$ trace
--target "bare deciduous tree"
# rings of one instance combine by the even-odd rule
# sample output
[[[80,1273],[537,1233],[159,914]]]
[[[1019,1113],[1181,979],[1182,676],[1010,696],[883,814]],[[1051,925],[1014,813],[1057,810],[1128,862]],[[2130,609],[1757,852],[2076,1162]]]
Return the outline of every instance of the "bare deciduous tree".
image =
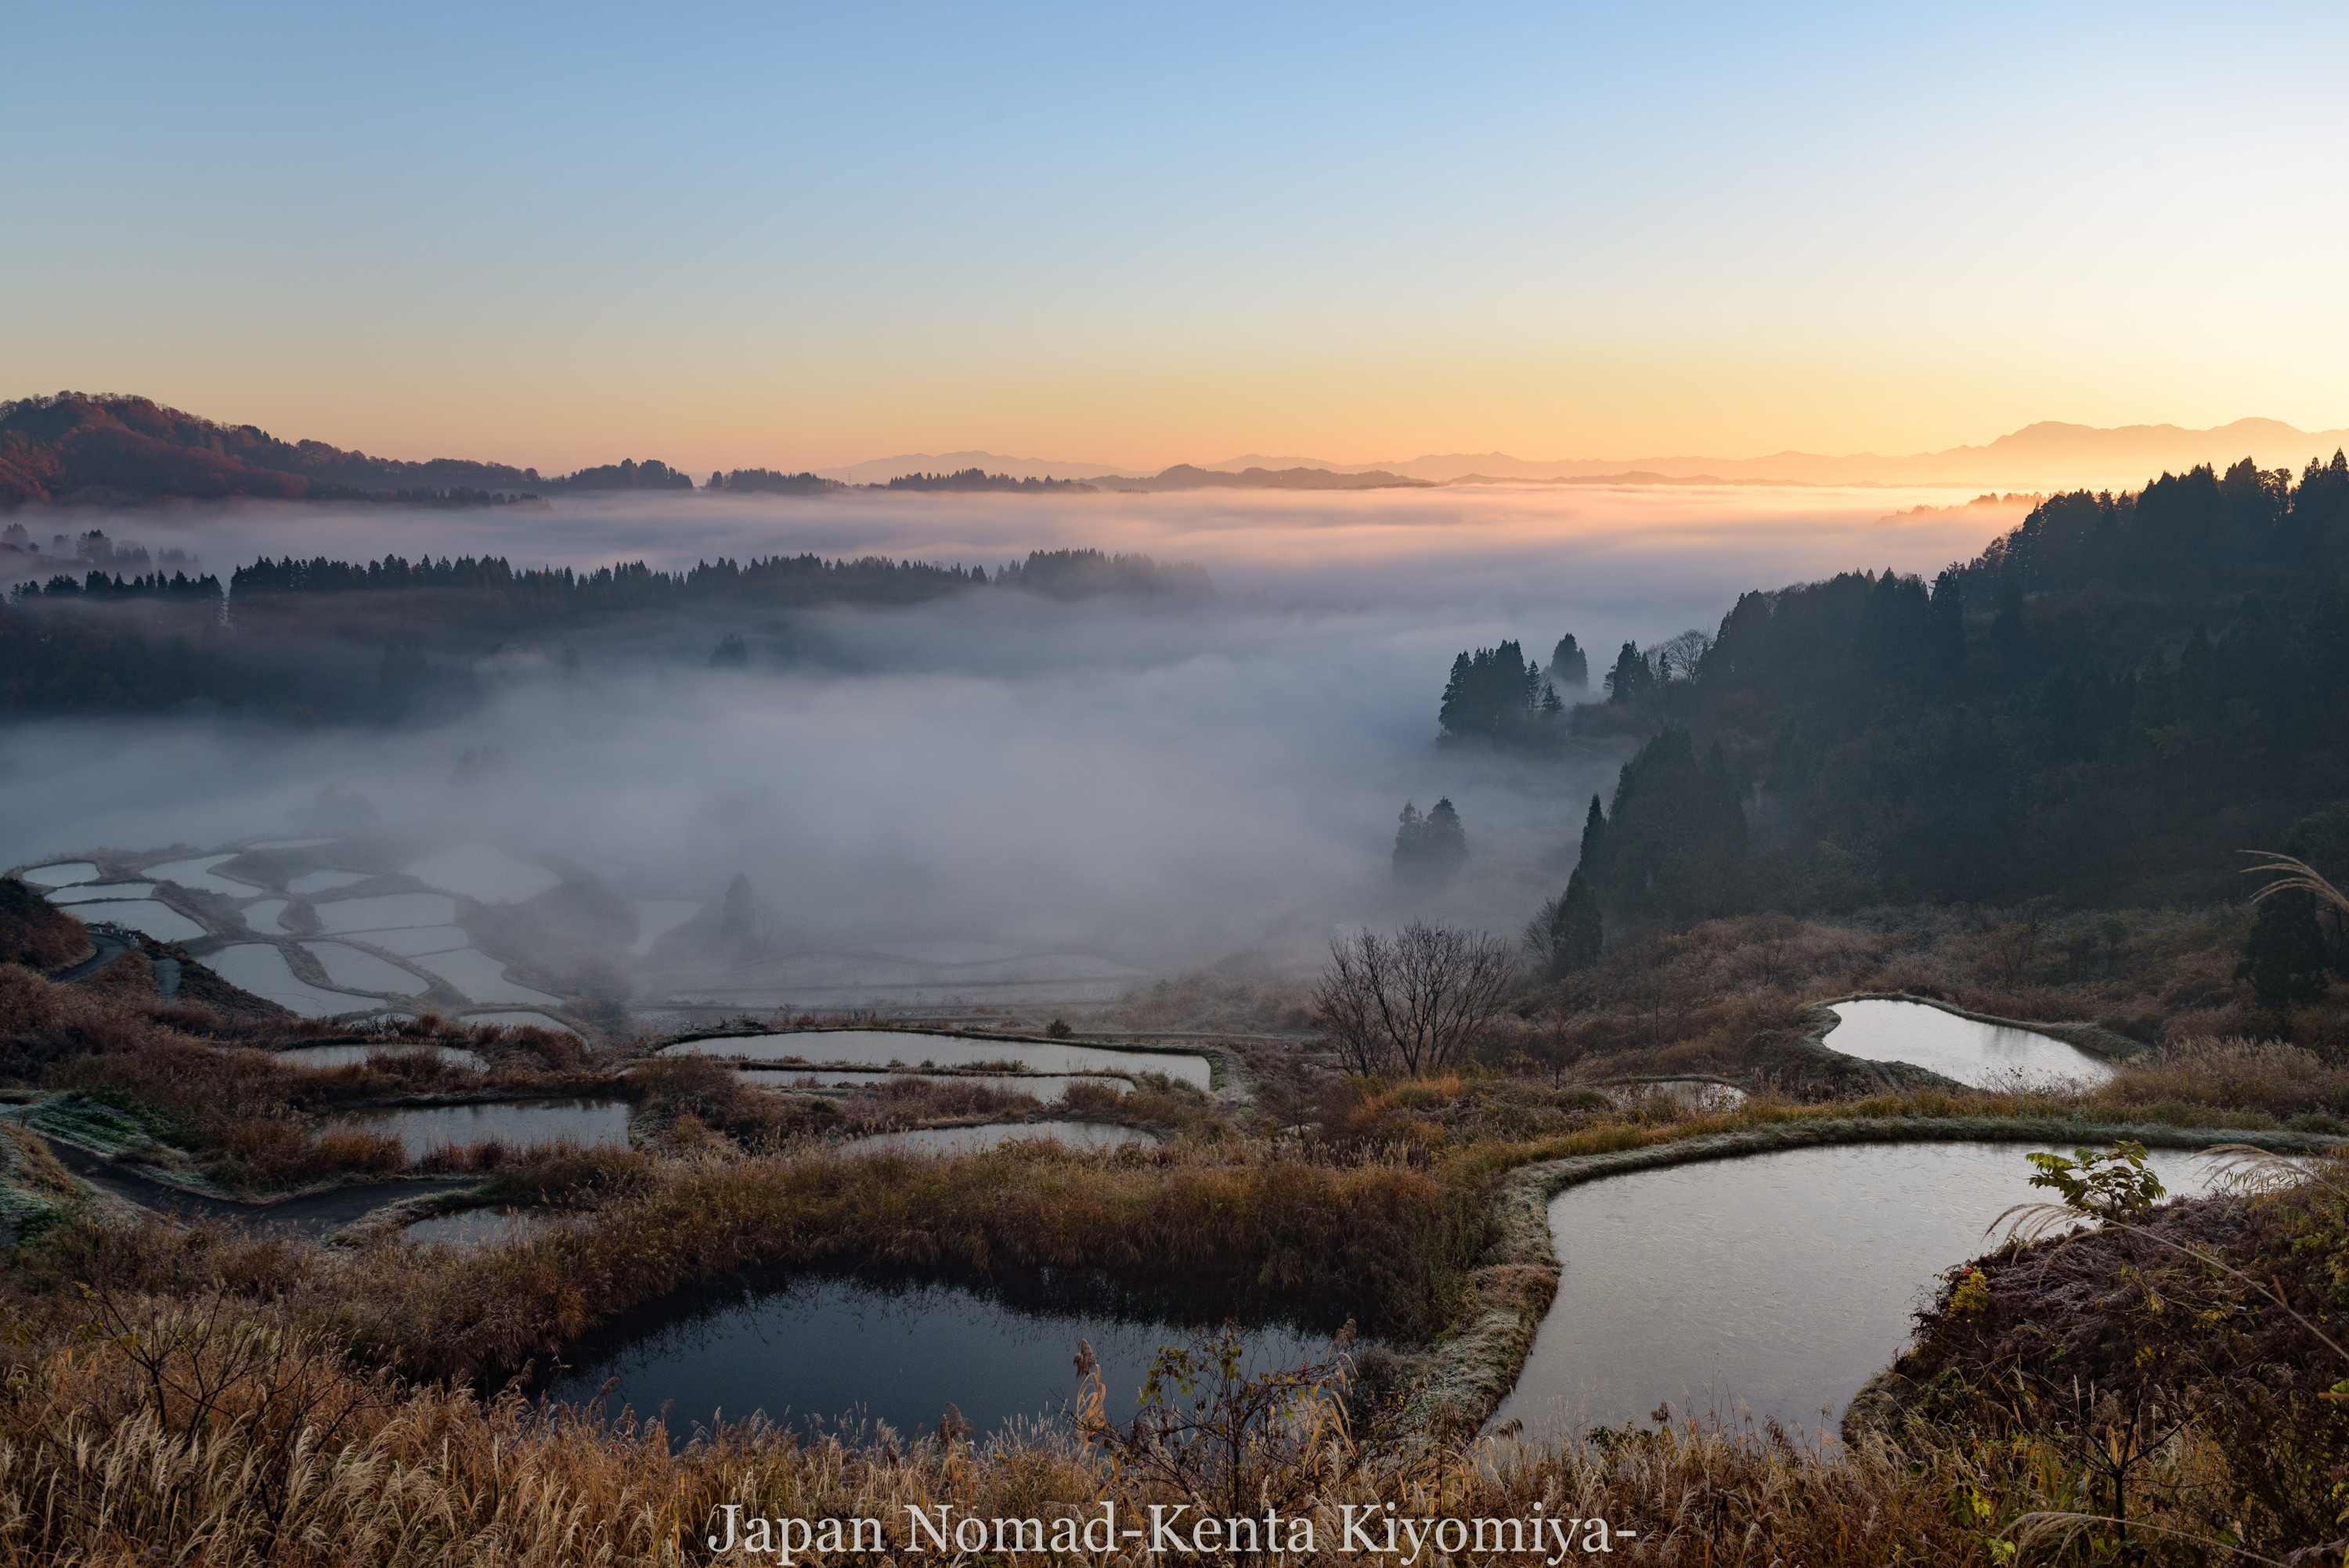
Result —
[[[1391,938],[1366,930],[1332,944],[1331,963],[1316,987],[1316,1016],[1350,1070],[1365,1076],[1396,1071],[1412,1078],[1457,1063],[1467,1043],[1499,1010],[1515,969],[1511,944],[1493,936],[1413,923]]]

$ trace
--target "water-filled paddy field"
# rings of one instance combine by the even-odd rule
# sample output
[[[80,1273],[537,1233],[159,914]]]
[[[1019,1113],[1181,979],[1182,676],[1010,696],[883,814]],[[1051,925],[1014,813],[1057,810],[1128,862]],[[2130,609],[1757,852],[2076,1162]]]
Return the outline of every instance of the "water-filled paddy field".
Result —
[[[391,1134],[398,1138],[410,1161],[437,1149],[496,1140],[512,1147],[564,1139],[586,1145],[626,1146],[629,1108],[624,1099],[573,1099],[409,1108],[355,1112],[333,1119],[336,1126]]]
[[[1833,1430],[1854,1393],[1908,1343],[1911,1314],[1934,1289],[1940,1272],[1991,1249],[1983,1231],[2009,1206],[2053,1196],[2030,1185],[2027,1144],[1916,1143],[1806,1149],[1632,1172],[1570,1187],[1550,1202],[1547,1220],[1562,1270],[1557,1298],[1537,1334],[1517,1384],[1494,1418],[1521,1420],[1535,1441],[1573,1427],[1640,1421],[1667,1400],[1675,1410],[1774,1417],[1791,1430]],[[2156,1150],[2149,1161],[2173,1195],[2208,1191],[2209,1163],[2188,1152]]]
[[[275,1059],[283,1064],[315,1068],[331,1068],[360,1064],[378,1055],[429,1055],[444,1061],[477,1071],[485,1068],[485,1060],[475,1052],[457,1047],[392,1041],[378,1044],[319,1046],[298,1047],[274,1053]]]
[[[672,1437],[688,1435],[693,1426],[762,1413],[772,1421],[836,1426],[842,1419],[884,1421],[903,1435],[936,1429],[948,1403],[982,1435],[1017,1418],[1050,1417],[1079,1397],[1073,1365],[1080,1340],[1089,1341],[1102,1363],[1112,1418],[1128,1418],[1160,1343],[1187,1343],[1190,1330],[1175,1326],[1119,1318],[1104,1313],[1029,1309],[957,1287],[935,1285],[889,1289],[833,1278],[814,1278],[771,1292],[738,1294],[645,1331],[612,1350],[590,1353],[551,1390],[556,1398],[589,1405],[607,1377],[616,1384],[599,1402],[615,1414],[625,1405],[646,1416],[668,1404]],[[1260,1369],[1328,1358],[1328,1336],[1277,1325],[1247,1330],[1252,1367]]]
[[[484,1207],[430,1216],[407,1225],[400,1233],[405,1240],[463,1247],[499,1245],[539,1234],[559,1222],[552,1215],[510,1207]]]
[[[982,1086],[1003,1092],[1027,1094],[1048,1105],[1064,1099],[1071,1086],[1081,1083],[1123,1094],[1131,1086],[1122,1078],[1102,1075],[1058,1075],[1043,1074],[996,1075],[913,1071],[894,1072],[882,1068],[854,1068],[746,1066],[747,1079],[759,1087],[774,1089],[821,1088],[871,1088],[896,1078]]]
[[[1073,1149],[1091,1150],[1132,1146],[1153,1147],[1159,1141],[1150,1134],[1126,1127],[1067,1121],[1044,1121],[1027,1123],[1000,1123],[967,1127],[919,1129],[874,1134],[848,1141],[843,1147],[852,1153],[890,1150],[955,1155],[980,1152],[1022,1140],[1050,1140]]]
[[[1831,1008],[1842,1021],[1824,1037],[1826,1047],[1865,1060],[1906,1063],[1973,1087],[1999,1089],[2065,1084],[2099,1084],[2115,1076],[2109,1060],[2035,1031],[1977,1021],[1921,1003],[1878,999],[1837,1002]]]
[[[1062,1075],[1107,1072],[1155,1073],[1205,1090],[1211,1087],[1211,1069],[1206,1057],[1183,1053],[1148,1052],[1084,1044],[947,1036],[886,1030],[834,1030],[706,1038],[667,1047],[663,1054],[697,1054],[758,1061],[804,1060],[812,1063],[958,1067],[1018,1061],[1029,1071]]]

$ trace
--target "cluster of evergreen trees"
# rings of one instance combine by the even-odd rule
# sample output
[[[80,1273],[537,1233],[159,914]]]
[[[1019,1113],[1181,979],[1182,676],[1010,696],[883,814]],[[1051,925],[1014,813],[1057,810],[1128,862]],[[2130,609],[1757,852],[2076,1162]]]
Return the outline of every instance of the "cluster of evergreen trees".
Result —
[[[160,572],[129,577],[95,570],[86,573],[80,580],[64,573],[51,577],[45,585],[31,580],[13,585],[8,595],[17,604],[36,598],[70,598],[109,603],[149,599],[219,603],[222,591],[217,577],[206,573],[191,580],[183,572],[174,572],[168,579]]]
[[[1545,951],[1587,954],[1589,910],[1620,920],[1692,919],[1735,909],[1837,909],[1920,899],[2011,904],[2039,896],[2086,907],[2240,896],[2241,848],[2297,845],[2327,875],[2349,874],[2349,604],[2337,574],[2349,559],[2349,460],[2338,454],[2293,476],[2243,464],[2164,476],[2133,495],[2051,495],[2013,531],[1932,580],[1868,571],[1739,598],[1709,646],[1688,649],[1668,671],[1627,645],[1610,679],[1610,701],[1649,710],[1662,731],[1624,769],[1609,813],[1594,812],[1575,882],[1542,913]],[[2287,896],[2266,903],[2246,975],[2271,1000],[2304,995],[2340,960],[2340,934],[2321,931],[2313,902]]]
[[[1397,885],[1410,891],[1425,891],[1440,885],[1454,876],[1466,861],[1468,852],[1464,826],[1449,798],[1443,798],[1423,817],[1413,802],[1407,802],[1401,815],[1392,856],[1393,875]]]
[[[1189,563],[1162,562],[1142,553],[1110,555],[1093,548],[1031,552],[1023,562],[1009,563],[997,572],[998,586],[1023,588],[1062,599],[1114,593],[1143,597],[1205,597],[1212,593],[1212,583],[1204,568]]]
[[[361,562],[265,558],[233,573],[230,590],[240,605],[302,595],[436,591],[497,595],[523,621],[574,620],[620,611],[750,603],[761,605],[916,603],[988,582],[984,569],[871,557],[836,560],[806,554],[699,562],[684,572],[659,572],[640,562],[579,573],[567,567],[516,570],[502,557],[408,561],[396,555]]]
[[[1494,648],[1464,651],[1455,659],[1442,698],[1438,719],[1444,734],[1454,738],[1483,738],[1505,743],[1537,743],[1557,735],[1568,706],[1558,688],[1578,695],[1588,684],[1588,655],[1570,632],[1557,642],[1547,675],[1538,664],[1526,658],[1520,643],[1507,639]]]
[[[1519,644],[1510,639],[1493,648],[1463,652],[1455,659],[1442,698],[1438,719],[1445,735],[1457,738],[1476,737],[1506,741],[1522,738],[1540,726],[1560,719],[1565,707],[1550,680],[1545,679],[1538,665],[1526,662]]]
[[[947,474],[919,473],[893,477],[885,487],[891,490],[962,492],[1092,493],[1096,487],[1078,480],[990,474],[977,467]]]
[[[846,484],[806,471],[792,473],[777,472],[761,468],[712,473],[706,488],[713,491],[749,493],[816,494],[847,490]]]
[[[618,464],[583,469],[568,476],[541,482],[540,488],[550,491],[597,491],[628,490],[689,490],[695,489],[691,477],[656,459],[640,463],[626,459]]]

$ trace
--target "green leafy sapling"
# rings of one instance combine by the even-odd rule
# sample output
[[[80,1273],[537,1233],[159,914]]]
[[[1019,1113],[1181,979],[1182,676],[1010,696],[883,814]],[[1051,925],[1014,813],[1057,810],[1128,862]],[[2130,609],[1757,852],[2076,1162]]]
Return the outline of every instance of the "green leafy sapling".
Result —
[[[2099,1220],[2136,1220],[2165,1196],[2165,1186],[2147,1165],[2147,1150],[2141,1143],[2123,1139],[2103,1154],[2081,1147],[2072,1158],[2035,1151],[2027,1157],[2040,1172],[2030,1179],[2032,1186],[2054,1189],[2071,1211]]]

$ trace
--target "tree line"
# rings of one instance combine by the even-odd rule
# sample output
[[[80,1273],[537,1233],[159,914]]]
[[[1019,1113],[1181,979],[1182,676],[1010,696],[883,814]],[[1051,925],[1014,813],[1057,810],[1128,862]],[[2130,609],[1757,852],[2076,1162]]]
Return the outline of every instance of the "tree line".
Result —
[[[502,556],[348,561],[265,557],[233,573],[226,586],[210,573],[88,572],[18,583],[0,604],[0,710],[18,714],[160,710],[207,697],[225,707],[331,714],[347,718],[428,719],[460,706],[471,655],[518,638],[573,634],[626,616],[751,616],[828,605],[907,606],[997,587],[1069,600],[1092,594],[1201,595],[1212,587],[1199,567],[1088,550],[1038,552],[999,569],[875,558],[828,560],[811,553],[709,561],[673,573],[638,562],[595,569],[519,568]],[[738,631],[712,662],[723,665],[749,660]],[[428,645],[442,658],[429,681],[415,674]]]

